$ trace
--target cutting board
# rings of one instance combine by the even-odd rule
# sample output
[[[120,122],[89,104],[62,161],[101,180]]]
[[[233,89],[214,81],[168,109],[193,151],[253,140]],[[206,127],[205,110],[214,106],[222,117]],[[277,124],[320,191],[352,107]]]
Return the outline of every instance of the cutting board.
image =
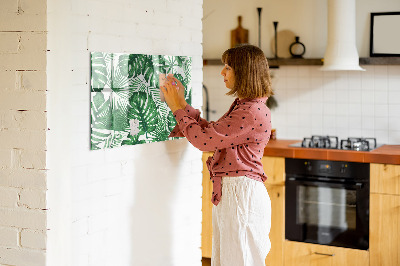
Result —
[[[231,31],[231,48],[235,47],[239,44],[249,43],[248,42],[249,37],[249,32],[248,30],[243,28],[241,24],[242,20],[242,16],[238,16],[238,27],[235,29]]]

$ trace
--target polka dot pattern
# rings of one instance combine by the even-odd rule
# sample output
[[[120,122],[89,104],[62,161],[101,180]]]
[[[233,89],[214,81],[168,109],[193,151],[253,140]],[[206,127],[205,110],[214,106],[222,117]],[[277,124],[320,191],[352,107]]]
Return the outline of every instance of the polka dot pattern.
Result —
[[[268,142],[271,123],[270,112],[265,103],[268,98],[259,98],[257,99],[251,99],[235,100],[228,111],[217,122],[208,122],[200,117],[200,112],[187,104],[185,110],[177,110],[174,114],[175,119],[180,122],[171,133],[170,137],[180,136],[181,135],[185,136],[192,145],[202,151],[215,151],[214,155],[207,160],[207,166],[210,172],[211,180],[213,184],[213,193],[212,200],[213,204],[217,205],[221,199],[221,181],[224,176],[245,176],[263,182],[267,179],[261,163],[264,149]]]

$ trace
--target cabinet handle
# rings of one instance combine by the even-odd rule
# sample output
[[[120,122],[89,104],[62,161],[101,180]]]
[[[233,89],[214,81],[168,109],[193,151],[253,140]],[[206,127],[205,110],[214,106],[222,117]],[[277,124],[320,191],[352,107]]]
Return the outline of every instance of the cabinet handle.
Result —
[[[314,254],[318,255],[331,256],[332,256],[332,257],[336,255],[334,254],[330,254],[324,253],[314,252]]]

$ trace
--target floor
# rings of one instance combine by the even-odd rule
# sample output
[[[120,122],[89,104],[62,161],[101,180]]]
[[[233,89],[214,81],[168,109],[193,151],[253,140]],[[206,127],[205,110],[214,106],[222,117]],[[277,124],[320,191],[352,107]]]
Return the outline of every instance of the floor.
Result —
[[[202,266],[211,266],[211,259],[209,258],[204,258],[203,256],[202,261]]]

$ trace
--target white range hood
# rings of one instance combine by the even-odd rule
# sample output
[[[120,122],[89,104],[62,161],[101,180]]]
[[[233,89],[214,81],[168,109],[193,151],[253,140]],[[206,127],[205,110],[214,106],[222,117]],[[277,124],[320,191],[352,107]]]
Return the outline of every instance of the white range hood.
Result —
[[[356,46],[356,21],[355,17],[356,13],[355,6],[356,8],[355,0],[328,0],[328,41],[323,64],[320,70],[327,71],[354,70],[361,71],[366,71],[359,66],[359,57]]]

